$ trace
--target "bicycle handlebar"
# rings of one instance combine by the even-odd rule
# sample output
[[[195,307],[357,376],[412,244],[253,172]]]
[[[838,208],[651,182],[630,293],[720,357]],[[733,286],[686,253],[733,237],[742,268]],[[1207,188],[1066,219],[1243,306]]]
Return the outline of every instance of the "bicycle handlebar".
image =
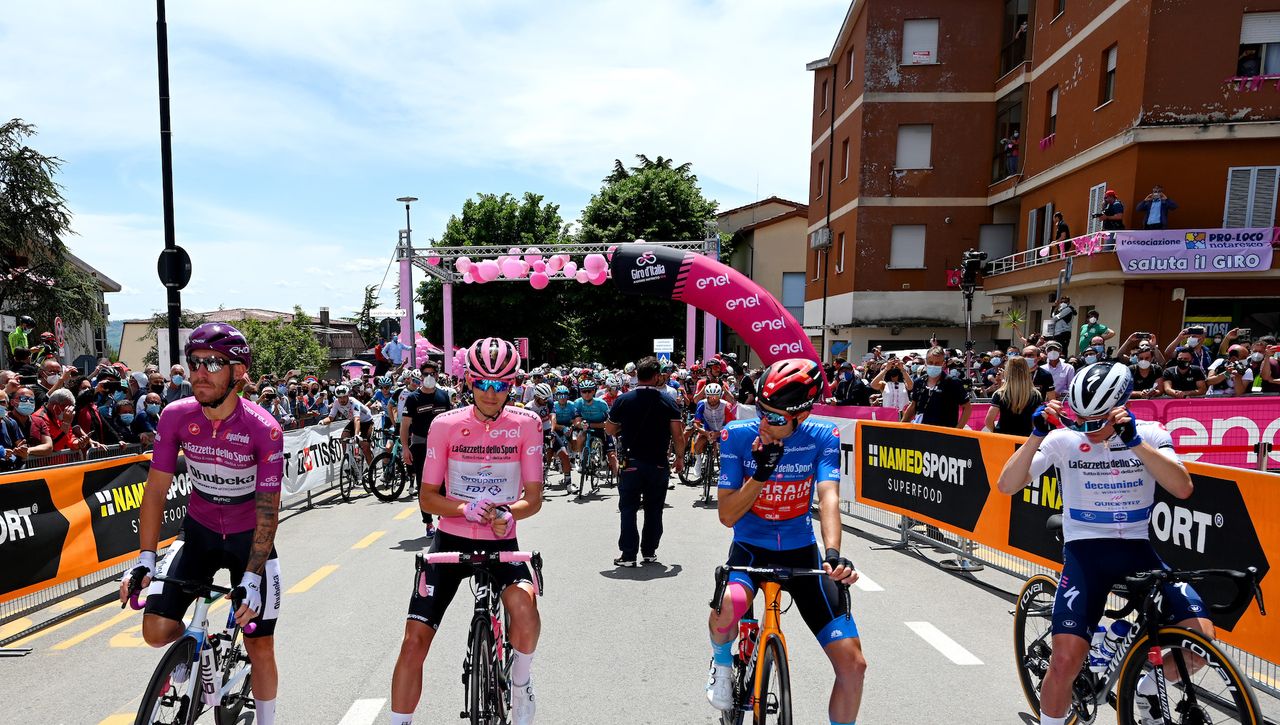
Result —
[[[244,602],[244,591],[243,587],[226,588],[209,583],[186,581],[160,575],[153,575],[153,581],[174,584],[187,593],[199,596],[205,596],[212,594],[231,595],[232,608],[233,612],[239,609]],[[141,580],[147,570],[141,566],[132,571],[130,582],[130,595],[127,603],[130,608],[136,611],[144,609],[146,605],[146,600],[138,601],[141,593]],[[246,635],[253,634],[257,627],[256,622],[250,622],[241,629]]]
[[[1211,611],[1225,611],[1235,609],[1256,598],[1261,615],[1265,616],[1266,612],[1262,593],[1258,580],[1258,571],[1256,567],[1249,567],[1244,571],[1229,569],[1180,570],[1154,570],[1137,573],[1126,578],[1126,584],[1130,587],[1131,600],[1139,593],[1146,593],[1156,586],[1168,583],[1195,583],[1217,578],[1231,580],[1237,587],[1236,595],[1229,604],[1208,604]]]
[[[435,565],[467,565],[475,567],[483,567],[498,563],[530,563],[534,573],[538,596],[544,596],[544,581],[542,575],[542,558],[539,551],[496,551],[494,552],[431,552],[419,555],[423,563]],[[426,596],[424,575],[418,578],[418,596]]]
[[[723,597],[731,572],[759,575],[763,580],[779,583],[787,581],[793,578],[809,576],[830,576],[824,569],[776,567],[719,566],[716,570],[716,589],[710,604],[717,614],[721,614]],[[839,609],[843,612],[847,611],[850,605],[849,592],[849,584],[836,581],[839,597]]]

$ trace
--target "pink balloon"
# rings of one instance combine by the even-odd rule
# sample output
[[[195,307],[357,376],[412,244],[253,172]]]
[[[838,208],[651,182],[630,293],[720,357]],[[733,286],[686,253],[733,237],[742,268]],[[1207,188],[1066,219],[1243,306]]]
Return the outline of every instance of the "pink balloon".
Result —
[[[598,286],[604,284],[608,278],[607,270],[602,270],[598,273],[590,277],[591,284]]]
[[[541,290],[546,288],[549,284],[549,278],[544,272],[534,272],[529,278],[531,286],[535,289]]]
[[[467,284],[475,283],[475,279],[470,268],[467,271],[463,273],[463,282]]]
[[[548,271],[548,263],[540,259],[538,259],[531,263],[531,269],[536,273],[544,273]]]
[[[585,270],[577,270],[575,274],[575,278],[577,282],[581,283],[585,283],[589,281],[589,273]]]
[[[486,260],[478,263],[479,277],[483,282],[489,282],[497,279],[501,272],[500,268],[497,262],[493,260]]]
[[[532,264],[541,259],[541,252],[537,247],[532,247],[527,249],[524,258],[527,263]]]
[[[473,264],[468,257],[460,257],[455,260],[454,266],[457,271],[464,274],[472,268]]]
[[[521,253],[519,247],[513,247],[508,250],[508,255],[515,256],[519,256]]]
[[[602,254],[590,254],[585,257],[583,268],[587,270],[593,276],[606,268],[607,264]]]
[[[563,274],[567,277],[573,277],[578,270],[578,267],[576,263],[572,261],[566,261],[563,265]]]
[[[435,266],[439,265],[441,260],[439,257],[432,256],[426,258],[427,264],[431,266]]]
[[[554,255],[547,259],[545,264],[548,272],[553,274],[563,268],[563,261],[559,255]]]
[[[522,262],[518,259],[509,257],[506,261],[501,264],[501,268],[502,276],[508,279],[518,279],[523,277]]]

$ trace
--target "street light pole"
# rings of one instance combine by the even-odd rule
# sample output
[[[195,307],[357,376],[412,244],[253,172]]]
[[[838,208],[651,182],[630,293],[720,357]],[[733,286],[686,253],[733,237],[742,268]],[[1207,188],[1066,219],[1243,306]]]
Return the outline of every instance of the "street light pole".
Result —
[[[419,199],[411,196],[398,197],[396,201],[404,203],[406,218],[406,227],[401,239],[400,250],[400,281],[399,288],[400,307],[406,311],[405,321],[401,326],[401,343],[408,346],[411,367],[417,367],[414,327],[412,273],[412,257],[410,205]]]
[[[170,98],[167,47],[167,26],[164,0],[157,0],[157,21],[156,25],[162,178],[162,200],[165,249],[161,257],[161,268],[168,263],[172,268],[175,258],[180,259],[186,255],[177,249],[174,215],[170,105]],[[180,289],[186,284],[186,280],[166,279],[162,272],[162,279],[167,289],[167,304],[169,355],[169,361],[158,360],[159,365],[174,365],[178,363],[180,353],[179,342],[179,329],[181,310]],[[190,263],[188,258],[185,265],[188,279]]]

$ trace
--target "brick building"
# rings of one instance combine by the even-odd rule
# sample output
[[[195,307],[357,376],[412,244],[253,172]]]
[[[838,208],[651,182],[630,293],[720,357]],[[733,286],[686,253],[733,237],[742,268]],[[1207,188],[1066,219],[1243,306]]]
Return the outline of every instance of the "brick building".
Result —
[[[931,329],[953,346],[963,339],[960,292],[948,286],[948,275],[968,248],[982,249],[998,262],[975,301],[975,338],[980,346],[1011,336],[1000,313],[1015,307],[1038,327],[1064,265],[1038,252],[1052,237],[1052,213],[1062,212],[1072,236],[1096,231],[1103,190],[1114,189],[1126,206],[1126,226],[1142,228],[1135,206],[1158,183],[1180,206],[1168,219],[1171,229],[1273,226],[1280,139],[1280,0],[1197,2],[1190,0],[975,0],[971,2],[854,0],[828,57],[809,64],[814,80],[809,227],[811,246],[831,245],[808,251],[805,325],[822,326],[824,297],[827,340],[849,340],[858,354],[872,344],[909,348]],[[1078,307],[1096,307],[1121,330],[1149,330],[1169,340],[1188,319],[1216,313],[1246,327],[1277,309],[1279,264],[1264,272],[1125,276],[1111,252],[1075,260],[1068,288]]]

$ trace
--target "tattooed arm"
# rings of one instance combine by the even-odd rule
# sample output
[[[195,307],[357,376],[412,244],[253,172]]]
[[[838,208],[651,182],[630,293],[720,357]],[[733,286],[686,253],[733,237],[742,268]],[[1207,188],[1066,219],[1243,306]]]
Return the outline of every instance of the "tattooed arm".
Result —
[[[253,543],[247,566],[246,571],[261,574],[271,553],[278,524],[279,509],[281,494],[279,489],[273,490],[259,490],[256,495],[256,524]]]

